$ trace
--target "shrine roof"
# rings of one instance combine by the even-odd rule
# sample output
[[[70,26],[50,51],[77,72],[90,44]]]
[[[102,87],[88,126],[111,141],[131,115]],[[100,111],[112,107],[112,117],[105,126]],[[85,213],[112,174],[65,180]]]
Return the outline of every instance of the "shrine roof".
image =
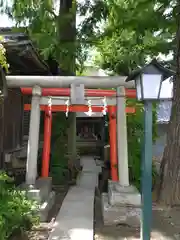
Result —
[[[6,55],[9,66],[10,64],[9,73],[11,75],[51,75],[51,73],[48,66],[45,61],[41,58],[37,50],[28,35],[24,33],[18,32],[13,32],[12,28],[0,28],[0,36],[2,36],[1,45],[2,43],[6,50]]]

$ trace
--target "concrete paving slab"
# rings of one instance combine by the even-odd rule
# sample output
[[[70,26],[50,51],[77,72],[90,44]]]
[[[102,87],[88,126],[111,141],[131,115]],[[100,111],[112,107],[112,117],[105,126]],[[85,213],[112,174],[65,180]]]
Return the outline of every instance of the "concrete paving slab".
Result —
[[[81,170],[84,172],[89,171],[87,172],[91,171],[93,172],[97,170],[97,166],[95,161],[93,157],[89,156],[84,156],[80,158],[80,162],[83,169]]]
[[[82,157],[81,160],[82,171],[77,181],[77,186],[72,187],[67,194],[64,200],[55,222],[54,228],[49,236],[49,240],[93,240],[94,234],[94,201],[95,189],[97,185],[97,181],[99,172],[97,166],[93,157],[87,156],[89,157]]]
[[[80,175],[80,176],[77,180],[77,186],[89,189],[89,188],[93,188],[93,190],[95,186],[98,187],[98,175],[99,174],[90,172],[86,173],[82,172]]]
[[[93,240],[94,231],[93,230],[93,223],[94,215],[93,211],[94,207],[94,191],[93,189],[89,189],[87,190],[83,188],[79,187],[72,187],[65,198],[59,213],[56,219],[55,227],[51,234],[50,235],[49,240],[85,240],[83,239],[89,240]]]

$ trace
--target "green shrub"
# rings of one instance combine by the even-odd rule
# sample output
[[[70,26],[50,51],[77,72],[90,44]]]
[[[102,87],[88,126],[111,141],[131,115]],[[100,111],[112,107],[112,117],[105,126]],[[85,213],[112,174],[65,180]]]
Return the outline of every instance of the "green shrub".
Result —
[[[129,106],[133,106],[137,109],[135,114],[128,114],[127,117],[127,124],[128,144],[128,148],[129,166],[129,170],[130,182],[132,182],[140,191],[141,187],[141,178],[142,164],[141,166],[142,154],[143,141],[144,131],[144,111],[143,104],[141,104],[141,103],[131,99],[132,100],[128,100],[128,104]],[[153,134],[153,140],[154,142],[157,136],[156,129],[156,106],[154,106],[153,109],[153,130],[152,128]],[[152,184],[154,185],[157,175],[156,169],[153,163],[152,164]]]
[[[0,173],[0,240],[4,240],[9,239],[9,238],[13,233],[18,231],[19,232],[23,231],[28,230],[32,227],[32,225],[38,222],[38,218],[35,215],[35,211],[37,210],[37,206],[35,202],[28,199],[25,192],[20,191],[13,186],[13,180],[6,175],[4,172]]]
[[[61,184],[65,181],[67,180],[65,176],[67,175],[68,171],[68,160],[65,156],[67,153],[67,136],[68,120],[66,117],[64,112],[59,112],[61,113],[56,113],[53,118],[52,132],[51,145],[52,153],[50,165],[52,180],[53,178],[53,184]]]

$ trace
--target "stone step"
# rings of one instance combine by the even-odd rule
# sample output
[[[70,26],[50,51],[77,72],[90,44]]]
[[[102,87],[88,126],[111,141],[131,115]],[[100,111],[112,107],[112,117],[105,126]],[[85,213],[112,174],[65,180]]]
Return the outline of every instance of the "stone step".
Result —
[[[141,195],[135,187],[131,185],[132,186],[122,187],[118,182],[114,182],[110,180],[108,182],[108,201],[112,206],[117,205],[127,205],[141,207]]]
[[[41,200],[41,202],[43,202],[47,199],[48,199],[50,193],[52,189],[52,178],[50,177],[46,177],[48,178],[41,178],[37,179],[36,183],[35,187],[36,185],[36,188],[40,190]]]
[[[34,200],[38,202],[39,204],[42,203],[48,199],[50,193],[52,188],[52,178],[48,177],[49,178],[41,178],[37,179],[37,180],[34,186],[28,186],[25,184],[23,184],[19,187],[23,190],[27,191],[27,195],[29,198]]]
[[[54,204],[55,200],[55,192],[53,191],[51,192],[50,192],[49,196],[46,201],[44,201],[40,207],[39,214],[41,223],[42,222],[46,222],[48,217],[49,212],[52,208]]]
[[[110,205],[108,199],[108,195],[107,193],[103,193],[102,196],[102,212],[104,225],[109,225],[126,224],[132,227],[140,227],[140,222],[141,208],[139,207],[125,206],[121,206],[113,205],[115,206]]]

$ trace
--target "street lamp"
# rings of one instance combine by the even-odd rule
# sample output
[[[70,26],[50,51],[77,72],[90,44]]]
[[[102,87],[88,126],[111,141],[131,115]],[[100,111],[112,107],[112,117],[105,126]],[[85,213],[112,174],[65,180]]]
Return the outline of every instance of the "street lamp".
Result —
[[[128,77],[126,81],[134,80],[135,82],[137,93],[137,99],[143,101],[144,103],[144,141],[142,161],[142,176],[141,185],[142,207],[141,230],[141,240],[150,240],[151,231],[152,213],[152,102],[159,100],[172,99],[172,91],[167,91],[167,85],[164,84],[165,80],[166,80],[174,75],[174,72],[164,67],[155,60],[154,59],[151,63],[135,71]]]

